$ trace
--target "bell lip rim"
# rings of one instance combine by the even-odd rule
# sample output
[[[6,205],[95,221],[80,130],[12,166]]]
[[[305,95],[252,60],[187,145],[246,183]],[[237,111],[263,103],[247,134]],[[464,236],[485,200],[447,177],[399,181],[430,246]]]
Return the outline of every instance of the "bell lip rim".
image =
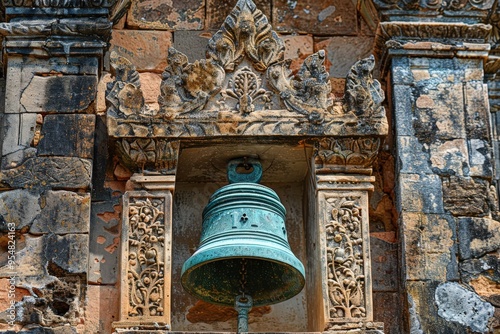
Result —
[[[275,301],[267,303],[254,302],[259,300],[249,294],[254,300],[253,307],[256,307],[277,304],[288,300],[294,297],[300,293],[304,288],[306,282],[305,267],[299,259],[295,257],[297,263],[300,264],[300,268],[302,271],[293,266],[288,263],[269,258],[253,256],[236,256],[224,258],[227,259],[232,259],[230,258],[239,259],[260,259],[275,263],[281,264],[294,271],[300,275],[296,275],[300,278],[300,289],[294,289],[292,295],[285,299]],[[192,289],[188,287],[186,281],[189,274],[198,268],[202,266],[213,262],[217,262],[217,259],[208,260],[200,263],[187,269],[184,268],[186,264],[194,257],[196,253],[184,262],[181,272],[181,284],[184,290],[188,292],[191,295],[199,299],[207,302],[213,304],[224,306],[232,306],[235,304],[218,303],[208,298],[204,298],[197,294],[193,293]]]

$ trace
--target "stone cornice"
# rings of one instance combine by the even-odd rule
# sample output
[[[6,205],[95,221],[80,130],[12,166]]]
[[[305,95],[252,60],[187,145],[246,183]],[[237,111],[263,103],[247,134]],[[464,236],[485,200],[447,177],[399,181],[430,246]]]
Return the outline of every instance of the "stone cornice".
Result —
[[[361,0],[359,6],[362,10],[361,13],[370,21],[374,20],[373,15],[382,22],[390,21],[437,22],[460,22],[470,24],[487,22],[493,8],[495,8],[497,0],[455,0],[451,1],[443,0],[422,0],[418,1],[414,0]]]
[[[379,26],[375,40],[375,54],[381,65],[382,74],[386,71],[390,62],[391,57],[395,56],[448,58],[456,57],[483,58],[486,62],[490,49],[490,45],[488,42],[492,27],[491,25],[483,24],[467,24],[460,22],[449,23],[431,22],[381,22]]]

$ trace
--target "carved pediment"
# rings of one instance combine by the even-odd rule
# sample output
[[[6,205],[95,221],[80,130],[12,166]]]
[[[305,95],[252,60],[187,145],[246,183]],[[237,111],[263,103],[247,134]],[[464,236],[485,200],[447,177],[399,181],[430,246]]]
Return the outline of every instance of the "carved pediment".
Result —
[[[111,64],[114,81],[109,84],[106,95],[108,110],[108,129],[110,136],[118,138],[175,138],[244,136],[251,137],[271,136],[276,137],[340,137],[385,136],[389,130],[383,104],[384,94],[379,82],[373,78],[374,58],[370,57],[357,62],[347,75],[345,95],[342,99],[334,97],[325,63],[326,53],[322,50],[309,56],[296,73],[292,73],[289,60],[284,60],[284,44],[262,13],[251,0],[239,0],[234,9],[208,43],[206,59],[198,60],[191,63],[183,52],[170,48],[168,56],[168,65],[163,72],[157,109],[144,104],[144,97],[135,67],[130,61],[115,54],[111,54]]]

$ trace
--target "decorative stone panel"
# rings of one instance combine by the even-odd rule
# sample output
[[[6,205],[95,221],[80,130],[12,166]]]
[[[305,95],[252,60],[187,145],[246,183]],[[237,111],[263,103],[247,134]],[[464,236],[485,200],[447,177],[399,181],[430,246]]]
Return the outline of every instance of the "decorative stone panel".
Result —
[[[170,299],[171,249],[171,220],[172,196],[170,192],[153,194],[143,191],[135,191],[124,194],[123,205],[121,255],[121,273],[122,281],[121,288],[120,321],[112,325],[119,331],[140,326],[143,329],[169,329],[170,321]]]

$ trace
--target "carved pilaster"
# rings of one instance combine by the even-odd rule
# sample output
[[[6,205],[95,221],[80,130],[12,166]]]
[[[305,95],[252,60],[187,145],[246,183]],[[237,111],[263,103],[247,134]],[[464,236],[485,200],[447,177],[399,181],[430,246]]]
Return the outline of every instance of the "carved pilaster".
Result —
[[[373,313],[369,240],[368,191],[373,190],[374,177],[358,175],[346,176],[329,174],[316,176],[317,196],[317,207],[318,239],[322,261],[321,266],[321,277],[323,293],[324,330],[344,330],[356,328],[366,330],[383,330],[383,324],[373,323]]]
[[[153,194],[145,191],[132,191],[126,193],[123,199],[124,214],[122,218],[121,265],[121,285],[120,320],[112,325],[118,332],[135,329],[146,330],[170,330],[170,301],[171,257],[172,194],[168,191]]]

